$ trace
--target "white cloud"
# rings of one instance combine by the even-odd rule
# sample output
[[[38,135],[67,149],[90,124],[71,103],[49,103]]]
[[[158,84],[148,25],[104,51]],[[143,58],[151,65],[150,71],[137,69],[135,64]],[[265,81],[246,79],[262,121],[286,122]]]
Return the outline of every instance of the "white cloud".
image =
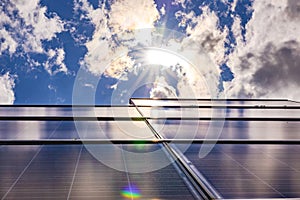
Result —
[[[178,74],[179,78],[177,85],[178,92],[178,96],[182,98],[210,98],[214,95],[215,91],[209,91],[212,89],[208,87],[207,83],[207,79],[204,78],[203,74],[199,73],[189,66],[188,68],[182,68],[182,70],[178,70],[179,76]],[[217,87],[217,79],[214,79],[213,82],[208,83]]]
[[[115,60],[110,64],[109,68],[106,69],[105,74],[105,75],[116,78],[116,79],[121,80],[124,78],[124,72],[127,72],[133,68],[134,64],[134,62],[131,57],[130,57],[126,55]]]
[[[129,53],[135,45],[146,46],[155,46],[155,44],[162,48],[165,48],[180,54],[188,60],[196,60],[197,65],[201,65],[201,69],[197,71],[191,66],[182,66],[182,68],[177,68],[173,66],[173,71],[177,76],[178,80],[178,84],[173,86],[169,85],[166,80],[159,79],[155,80],[154,88],[151,91],[151,96],[165,95],[166,96],[173,96],[173,93],[182,97],[208,97],[217,90],[218,78],[218,69],[207,57],[204,51],[207,51],[216,63],[220,63],[224,57],[224,42],[226,38],[227,30],[222,31],[218,30],[218,20],[215,14],[204,8],[204,14],[200,17],[196,17],[193,12],[186,14],[178,11],[177,16],[181,18],[181,25],[187,26],[188,37],[183,40],[179,41],[168,38],[167,44],[156,44],[155,37],[155,33],[148,30],[138,28],[150,28],[154,27],[155,23],[159,18],[159,12],[154,1],[138,0],[134,1],[130,0],[125,0],[115,1],[111,6],[111,10],[104,9],[104,7],[93,9],[86,0],[81,0],[83,6],[76,9],[83,9],[87,14],[84,16],[90,18],[95,26],[95,31],[92,39],[85,44],[88,50],[88,52],[80,64],[87,68],[92,73],[97,76],[101,74],[118,79],[127,80],[128,78],[124,72],[134,73],[134,69],[145,61],[147,62],[145,55],[138,55],[138,58],[134,57]],[[168,56],[164,56],[159,52],[160,56],[155,56],[159,63],[165,67],[165,62],[169,62]],[[151,58],[151,65],[158,65],[152,62],[156,59]],[[209,81],[210,89],[206,86]],[[162,82],[166,87],[161,87]],[[172,89],[170,89],[176,87],[177,91]],[[177,60],[172,59],[172,63]],[[116,84],[113,88],[117,88]]]
[[[224,46],[228,32],[226,26],[222,32],[218,27],[219,20],[215,13],[210,11],[207,7],[203,7],[202,10],[203,11],[202,15],[196,17],[192,14],[187,15],[191,22],[187,27],[186,31],[190,38],[195,42],[211,57],[212,61],[219,65],[224,61],[226,48]],[[186,21],[185,17],[182,19]]]
[[[160,12],[162,16],[166,14],[166,8],[165,10],[166,5],[164,3],[160,10]]]
[[[86,87],[90,87],[88,88],[94,89],[96,87],[92,84],[86,83],[83,85]]]
[[[175,13],[175,17],[180,20],[179,24],[177,25],[181,27],[185,27],[189,24],[187,23],[192,23],[194,25],[196,22],[197,24],[197,19],[194,12],[192,11],[188,13],[185,12],[180,10]]]
[[[296,100],[300,100],[300,93],[298,89],[300,86],[300,37],[299,39],[300,29],[299,23],[300,15],[299,10],[300,6],[298,0],[284,0],[280,1],[274,0],[258,0],[254,2],[253,9],[254,9],[253,16],[246,27],[246,40],[245,44],[239,37],[237,48],[229,58],[229,64],[232,70],[235,75],[235,79],[230,83],[225,84],[228,96],[237,97],[251,97],[284,98],[288,98]]]
[[[15,85],[14,81],[15,77],[11,76],[9,73],[3,74],[5,75],[0,76],[0,104],[13,104],[15,99],[14,93],[13,89]]]
[[[11,54],[15,52],[18,45],[17,43],[5,29],[0,29],[0,39],[4,40],[1,42],[0,49],[0,56],[4,51],[9,50],[7,51]],[[1,15],[0,13],[0,17],[1,19]]]
[[[91,4],[86,0],[74,0],[74,8],[73,8],[75,12],[82,11],[89,13],[93,11],[93,8]],[[85,14],[83,12],[82,15],[81,14],[80,18],[86,18]]]
[[[233,24],[231,29],[236,40],[236,44],[237,42],[236,46],[240,46],[239,47],[243,45],[242,29],[241,25],[241,21],[240,17],[237,16],[235,17],[234,18]]]
[[[120,0],[115,2],[111,6],[111,10],[109,14],[110,19],[109,20],[110,27],[113,34],[118,34],[123,32],[137,29],[148,28],[154,28],[154,22],[158,20],[160,16],[156,6],[155,2],[151,0]]]
[[[50,84],[48,86],[49,91],[50,90],[51,90],[56,93],[57,89],[54,85]]]
[[[184,8],[186,8],[186,3],[190,1],[191,0],[173,0],[172,3],[172,5],[180,5]]]
[[[0,13],[0,38],[3,42],[0,48],[0,56],[4,51],[8,51],[10,55],[16,54],[17,47],[21,49],[23,54],[34,52],[35,53],[45,54],[48,55],[48,51],[44,50],[42,43],[44,41],[49,41],[56,37],[56,34],[64,31],[64,22],[54,13],[46,14],[47,8],[40,5],[38,0],[27,1],[25,0],[11,0],[0,5],[0,10],[5,11]],[[64,55],[64,50],[56,51],[58,50],[52,50],[57,52],[57,59],[55,64],[60,66],[60,71],[66,72],[66,66],[62,62]],[[29,64],[30,66],[39,65],[39,63],[28,57]],[[55,72],[48,69],[54,66],[44,65],[48,68],[45,69],[51,74],[55,74]]]
[[[54,49],[56,50],[51,49],[47,52],[48,58],[48,60],[44,63],[44,67],[46,71],[50,74],[55,74],[59,72],[62,72],[67,73],[68,71],[68,70],[64,62],[65,57],[65,53],[64,49],[60,48]]]
[[[87,0],[78,0],[75,4],[75,10],[78,12],[82,12],[81,18],[86,18],[90,19],[94,26],[96,27],[91,40],[85,43],[88,51],[84,59],[79,63],[83,66],[84,65],[89,71],[95,75],[99,75],[104,72],[106,66],[110,61],[109,57],[115,53],[110,50],[110,46],[112,42],[111,39],[111,34],[108,26],[107,17],[107,10],[103,7],[94,9]]]
[[[151,88],[150,94],[150,98],[168,98],[166,97],[173,98],[171,97],[175,98],[177,97],[176,90],[175,88],[169,85],[166,81],[164,77],[156,77],[155,82],[153,84],[153,88]]]
[[[236,8],[238,0],[234,0],[232,4],[231,5],[231,9],[233,12]]]
[[[201,70],[196,71],[191,67],[183,68],[185,76],[179,75],[179,80],[177,86],[178,92],[180,97],[201,98],[214,98],[222,94],[218,92],[218,79],[220,71],[218,65],[222,64],[226,59],[224,43],[227,41],[228,29],[226,26],[223,31],[218,28],[219,20],[215,13],[205,6],[205,7],[200,8],[203,12],[201,16],[196,16],[194,12],[185,13],[183,10],[176,13],[176,17],[180,20],[178,25],[186,28],[186,32],[187,36],[181,44],[183,49],[185,49],[186,53],[182,54],[188,61],[196,60],[196,68]]]
[[[46,40],[51,40],[54,36],[55,38],[56,33],[63,31],[63,26],[64,24],[57,15],[53,14],[53,16],[49,18],[45,15],[47,10],[47,8],[46,7],[42,7],[38,4],[40,0],[33,0],[29,1],[25,0],[15,0],[13,1],[20,15],[24,20],[26,25],[28,26],[32,26],[33,27],[33,31],[32,35],[34,35],[37,41]],[[40,46],[37,46],[32,50],[36,50],[40,48]]]
[[[156,7],[154,1],[144,0],[120,0],[116,1],[111,5],[111,9],[108,11],[103,7],[95,9],[92,8],[86,0],[82,0],[84,6],[83,7],[84,11],[87,12],[87,17],[90,18],[95,27],[95,30],[92,39],[85,44],[88,50],[87,54],[81,64],[85,66],[91,72],[96,75],[101,75],[104,71],[106,75],[116,78],[121,77],[119,72],[125,69],[132,68],[134,63],[127,55],[129,51],[128,45],[123,42],[133,37],[129,32],[140,28],[152,28],[159,17],[159,12]],[[113,69],[106,70],[111,63]],[[121,56],[123,62],[119,62]],[[113,63],[113,60],[119,60],[119,61]]]
[[[39,0],[28,1],[24,0],[13,0],[8,3],[5,3],[7,13],[2,11],[0,21],[0,26],[7,25],[11,26],[12,29],[6,30],[12,40],[7,41],[7,45],[14,47],[16,43],[21,46],[25,52],[32,52],[43,53],[42,42],[44,40],[51,40],[55,35],[63,30],[64,25],[58,16],[54,15],[51,17],[46,17],[46,7],[41,7],[39,4]],[[16,48],[12,48],[10,52],[11,54],[15,52]],[[19,17],[15,17],[13,13],[19,13]],[[4,10],[1,5],[0,10]]]

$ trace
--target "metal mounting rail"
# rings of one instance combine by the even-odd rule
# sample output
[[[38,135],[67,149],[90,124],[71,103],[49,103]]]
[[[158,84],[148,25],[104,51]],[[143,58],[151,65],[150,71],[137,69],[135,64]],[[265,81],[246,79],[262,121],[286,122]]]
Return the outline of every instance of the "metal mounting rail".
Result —
[[[148,117],[83,117],[63,116],[0,116],[0,121],[14,121],[18,120],[23,121],[143,121],[147,122],[147,120],[184,120],[207,121],[300,121],[300,117],[291,118],[293,117],[237,117],[226,117],[222,118],[202,117]]]
[[[15,120],[24,121],[143,121],[147,118],[137,117],[83,117],[77,116],[79,117],[67,116],[0,116],[0,121],[17,121]]]
[[[150,140],[114,139],[85,139],[75,138],[73,139],[0,139],[0,145],[42,145],[71,144],[111,144],[164,144],[162,143],[171,144],[204,144],[202,143],[209,144],[244,144],[267,145],[300,145],[300,139],[282,140],[277,140],[271,139],[273,140],[247,139],[196,139],[192,140],[186,139],[160,139]]]
[[[130,98],[129,101],[130,104],[132,104],[132,100],[168,100],[185,101],[213,101],[211,102],[217,101],[215,102],[222,101],[289,101],[296,102],[298,101],[293,101],[288,99],[276,98],[272,99],[268,98],[263,99],[261,98],[251,98],[253,99],[245,98],[227,98],[229,99],[222,98],[218,99],[202,98]]]

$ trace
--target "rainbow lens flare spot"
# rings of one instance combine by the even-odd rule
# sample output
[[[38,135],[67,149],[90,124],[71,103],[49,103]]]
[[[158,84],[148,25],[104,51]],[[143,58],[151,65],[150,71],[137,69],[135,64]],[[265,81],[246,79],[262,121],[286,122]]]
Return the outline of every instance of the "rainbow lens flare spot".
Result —
[[[137,150],[141,150],[145,149],[145,142],[141,141],[136,141],[135,140],[134,145]]]
[[[121,195],[126,198],[131,199],[136,199],[141,197],[141,195],[139,189],[134,185],[130,185],[126,187],[121,191]]]

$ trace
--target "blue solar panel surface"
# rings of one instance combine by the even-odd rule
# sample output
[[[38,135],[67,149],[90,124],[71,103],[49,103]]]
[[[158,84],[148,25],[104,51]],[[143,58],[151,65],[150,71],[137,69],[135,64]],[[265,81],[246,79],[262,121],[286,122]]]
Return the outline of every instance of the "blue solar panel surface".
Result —
[[[227,101],[219,101],[212,103],[208,100],[164,100],[132,99],[133,106],[76,107],[78,117],[97,117],[92,119],[73,119],[74,113],[72,107],[38,106],[34,107],[18,106],[0,106],[0,141],[10,140],[10,144],[0,146],[0,199],[140,199],[200,199],[199,187],[210,198],[206,193],[206,186],[221,198],[300,198],[300,144],[288,145],[284,141],[300,139],[299,103],[281,100]],[[96,144],[92,147],[101,147],[101,151],[109,160],[119,163],[118,170],[102,162],[91,151],[90,144],[62,144],[28,145],[12,144],[16,140],[29,141],[37,141],[42,139],[75,141],[82,139],[92,139],[109,141],[114,139],[129,141],[123,144]],[[262,144],[211,144],[191,143],[195,139],[208,139],[233,140],[237,139],[250,140],[260,140]],[[149,154],[158,150],[163,150],[154,157],[130,157],[126,152]],[[199,156],[200,148],[208,145],[209,153],[203,157]],[[176,161],[156,169],[156,165],[175,158]],[[269,140],[283,141],[283,145],[262,143]],[[160,138],[175,139],[172,143],[159,142]],[[176,143],[176,139],[187,139],[187,144]],[[155,144],[142,144],[141,140],[153,141]],[[218,112],[222,116],[218,119],[213,119]],[[42,117],[56,117],[54,119]],[[121,151],[116,151],[116,147]]]

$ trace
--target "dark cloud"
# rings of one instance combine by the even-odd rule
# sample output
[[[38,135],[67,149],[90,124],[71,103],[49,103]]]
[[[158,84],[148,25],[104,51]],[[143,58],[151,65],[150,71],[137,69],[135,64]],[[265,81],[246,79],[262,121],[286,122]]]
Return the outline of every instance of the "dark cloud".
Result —
[[[201,42],[201,46],[206,50],[210,52],[216,51],[216,49],[219,43],[222,39],[221,37],[215,37],[211,35],[206,35],[205,39]]]
[[[288,4],[286,10],[288,14],[291,18],[300,18],[300,1],[298,0],[288,0]]]
[[[258,91],[261,91],[261,93],[267,93],[271,90],[274,91],[278,89],[281,89],[290,85],[291,84],[295,85],[300,86],[300,46],[298,42],[294,41],[285,42],[281,47],[277,48],[272,44],[267,45],[264,51],[258,58],[260,60],[261,66],[253,75],[251,82],[254,85],[258,87]]]
[[[253,98],[254,97],[254,93],[252,91],[248,91],[242,86],[238,93],[237,94],[238,97],[241,98]]]
[[[239,58],[241,61],[240,67],[242,71],[249,70],[251,65],[249,61],[250,59],[255,57],[255,55],[251,53],[247,53],[246,56],[242,57],[239,57]]]

